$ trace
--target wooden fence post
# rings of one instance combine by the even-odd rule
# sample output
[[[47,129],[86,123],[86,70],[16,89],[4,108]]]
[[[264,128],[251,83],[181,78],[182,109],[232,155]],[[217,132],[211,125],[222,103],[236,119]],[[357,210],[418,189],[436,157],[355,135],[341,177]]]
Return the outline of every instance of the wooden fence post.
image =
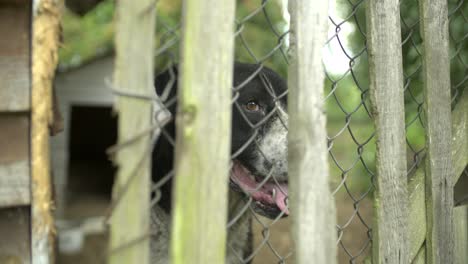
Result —
[[[53,118],[52,105],[52,85],[58,59],[58,52],[60,41],[60,28],[62,1],[43,0],[33,3],[34,14],[33,18],[32,65],[31,119],[31,162],[32,192],[31,217],[32,263],[44,264],[54,263],[55,231],[55,225],[53,216],[52,183],[50,163],[49,138],[50,134],[49,127],[52,123]]]
[[[175,155],[175,194],[174,198],[171,246],[171,264],[181,264],[224,263],[226,244],[227,214],[227,187],[230,156],[232,72],[233,68],[234,22],[235,0],[222,1],[216,0],[193,0],[184,2],[183,11],[181,54],[182,61],[179,67],[180,77],[178,99],[177,129]]]
[[[290,205],[293,224],[292,233],[295,243],[295,249],[296,263],[336,263],[336,222],[335,203],[330,191],[328,164],[327,160],[328,154],[326,136],[326,121],[323,106],[323,96],[324,74],[322,64],[322,49],[325,43],[328,19],[328,1],[309,1],[291,0],[288,5],[291,16],[290,54],[291,56],[288,81],[289,91],[288,99],[289,121],[288,147],[289,151],[288,164],[290,187]]]
[[[141,136],[143,131],[147,131],[152,123],[152,101],[138,99],[125,96],[119,96],[116,101],[115,108],[119,115],[118,134],[118,143],[122,145],[130,140],[135,139],[132,143],[120,148],[116,154],[116,160],[119,166],[113,192],[114,201],[120,201],[113,208],[111,219],[111,230],[109,263],[115,264],[122,263],[149,263],[150,202],[151,172],[150,167],[152,146],[151,141],[151,133]],[[114,84],[117,89],[126,93],[150,97],[154,97],[155,93],[153,77],[153,59],[155,24],[155,2],[151,0],[119,0],[116,6],[116,58]]]
[[[426,210],[425,187],[425,162],[428,162],[426,158],[411,178],[408,187],[409,196],[410,201],[409,210],[411,214],[409,221],[409,256],[413,263],[420,263],[415,261],[421,253],[426,251],[425,245],[426,233]],[[464,93],[456,105],[452,112],[452,123],[451,127],[452,135],[452,146],[451,155],[454,166],[453,183],[458,180],[466,166],[468,159],[468,138],[467,134],[468,120],[468,94]],[[465,263],[464,258],[468,257],[468,254],[463,254],[465,248],[467,243],[466,237],[468,234],[465,226],[465,231],[463,231],[463,221],[466,225],[467,219],[464,219],[463,207],[459,207],[454,210],[458,210],[458,214],[454,212],[454,219],[455,223],[460,230],[455,232],[455,251],[454,255],[456,256],[454,263]]]
[[[451,114],[450,69],[448,22],[448,12],[447,1],[443,0],[420,0],[421,31],[423,40],[423,76],[425,100],[424,104],[426,120],[426,143],[427,150],[426,173],[426,211],[427,229],[426,242],[428,263],[453,263],[454,244],[453,207],[454,203],[453,188],[453,168],[451,154]]]
[[[408,248],[408,203],[407,180],[406,148],[405,133],[404,96],[399,3],[399,0],[377,0],[368,2],[366,20],[367,18],[367,36],[368,40],[370,95],[376,132],[377,145],[376,160],[377,174],[374,183],[376,187],[375,196],[375,219],[373,229],[373,263],[409,263]]]
[[[468,93],[466,90],[462,95],[452,112],[452,159],[454,170],[453,184],[461,184],[461,187],[455,188],[454,191],[455,200],[458,194],[463,197],[467,194],[467,189],[468,175],[466,175],[468,162]],[[454,208],[454,238],[455,242],[454,249],[454,263],[457,264],[468,263],[468,207],[465,201],[462,205]]]

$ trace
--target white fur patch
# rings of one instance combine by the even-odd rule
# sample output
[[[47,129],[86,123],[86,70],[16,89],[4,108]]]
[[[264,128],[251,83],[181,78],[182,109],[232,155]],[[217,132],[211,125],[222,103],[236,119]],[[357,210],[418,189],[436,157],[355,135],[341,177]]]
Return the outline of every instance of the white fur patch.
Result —
[[[271,164],[273,169],[272,175],[279,181],[283,181],[287,180],[287,170],[288,166],[287,159],[287,155],[288,151],[287,146],[287,135],[288,131],[287,127],[288,121],[288,115],[284,109],[284,106],[278,103],[277,107],[276,114],[271,117],[272,118],[264,134],[257,141],[259,149],[255,159],[254,165],[257,171],[263,175],[269,175],[271,168],[268,164]]]

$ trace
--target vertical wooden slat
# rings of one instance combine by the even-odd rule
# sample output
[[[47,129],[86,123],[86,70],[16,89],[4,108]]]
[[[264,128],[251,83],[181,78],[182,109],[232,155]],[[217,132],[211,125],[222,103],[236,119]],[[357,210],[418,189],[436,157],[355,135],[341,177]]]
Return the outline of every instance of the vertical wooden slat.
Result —
[[[116,155],[118,170],[113,190],[113,197],[115,204],[110,221],[111,225],[109,263],[114,264],[123,263],[138,263],[145,264],[149,263],[149,237],[151,169],[151,134],[146,134],[129,144],[120,148]],[[116,53],[114,76],[114,84],[118,90],[123,91],[128,94],[151,96],[155,94],[153,79],[153,57],[155,26],[155,2],[151,0],[122,0],[117,2],[116,9],[116,33],[115,37]],[[118,114],[118,143],[122,144],[140,135],[152,125],[152,102],[124,96],[118,97],[114,106]]]
[[[376,131],[377,146],[376,161],[377,174],[375,181],[376,188],[375,197],[375,218],[373,230],[373,263],[409,263],[408,254],[408,202],[405,130],[404,99],[400,21],[399,0],[377,0],[368,2],[366,20],[367,18],[367,38],[368,42],[370,94]]]
[[[410,198],[409,211],[411,215],[409,222],[409,248],[410,260],[421,259],[426,260],[420,256],[421,247],[425,248],[424,242],[426,237],[426,210],[425,187],[425,160],[412,176],[408,184],[409,200]],[[468,104],[468,94],[464,93],[455,107],[452,112],[452,145],[452,149],[451,153],[454,164],[454,169],[453,182],[457,181],[465,168],[468,160],[467,151]],[[462,237],[468,235],[463,232],[456,231],[454,234],[460,238],[455,238],[456,243],[455,249],[460,251],[455,251],[455,263],[468,263],[468,261],[464,262],[456,262],[464,255],[457,252],[462,252],[468,241]],[[463,228],[462,220],[466,223],[467,219],[462,216],[454,216],[458,228]],[[461,186],[455,189],[455,203],[457,200],[457,189],[459,192],[460,197],[465,194],[468,189]],[[463,244],[465,242],[465,246],[459,246]]]
[[[454,260],[454,264],[464,264],[468,263],[468,206],[463,206],[454,208],[454,215],[455,237]]]
[[[449,40],[448,27],[448,13],[446,0],[420,0],[421,29],[423,42],[423,60],[424,104],[426,120],[427,157],[426,168],[426,194],[427,234],[426,239],[428,263],[453,263],[454,238],[453,215],[453,171],[451,153],[451,110],[450,77]]]
[[[59,38],[62,1],[50,0],[43,0],[35,2],[33,19],[32,64],[31,119],[31,166],[32,188],[32,214],[31,218],[32,224],[32,262],[41,264],[54,263],[54,236],[55,232],[54,228],[52,192],[52,183],[50,171],[49,132],[49,125],[52,121],[52,83],[58,59]]]
[[[322,48],[325,42],[328,18],[328,1],[310,1],[290,0],[289,5],[289,11],[291,15],[290,53],[288,106],[289,114],[289,152],[288,165],[291,197],[290,202],[292,221],[292,233],[295,243],[295,249],[296,263],[336,263],[336,224],[335,205],[329,186],[328,155],[326,137],[325,117],[323,106],[323,82],[324,76],[322,64]]]
[[[453,180],[453,184],[455,184],[455,197],[457,201],[457,196],[461,194],[460,191],[464,194],[468,194],[468,188],[463,186],[463,182],[460,182],[461,186],[457,186],[460,179],[462,181],[460,177],[462,176],[465,169],[468,163],[468,92],[465,91],[462,95],[460,95],[457,103],[454,108],[452,112],[452,155],[453,173],[454,171]],[[466,182],[464,186],[468,186],[468,182]]]
[[[224,263],[227,215],[227,184],[228,180],[231,125],[231,89],[232,85],[235,0],[222,1],[214,0],[184,1],[183,12],[183,31],[181,51],[180,78],[179,86],[176,145],[175,172],[175,202],[173,210],[173,217],[171,251],[171,264],[181,264]]]
[[[408,222],[408,236],[409,241],[408,245],[409,249],[408,251],[409,256],[409,260],[414,260],[421,250],[421,246],[425,248],[424,243],[426,236],[426,219],[425,196],[425,176],[424,163],[421,163],[421,167],[418,168],[412,176],[408,184],[409,204],[408,208],[411,216]]]

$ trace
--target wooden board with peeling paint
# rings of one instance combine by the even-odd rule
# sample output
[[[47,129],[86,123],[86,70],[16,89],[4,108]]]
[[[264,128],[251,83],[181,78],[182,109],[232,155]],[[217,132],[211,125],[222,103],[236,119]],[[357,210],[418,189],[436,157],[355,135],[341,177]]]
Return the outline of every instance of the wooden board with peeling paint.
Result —
[[[26,205],[30,205],[30,179],[29,156],[29,118],[27,113],[22,114],[0,114],[0,198],[0,207]]]
[[[30,25],[30,2],[25,0],[12,3],[5,2],[0,3],[0,34],[3,38],[0,38],[0,72],[0,112],[11,111],[28,111],[30,108]]]
[[[30,222],[30,206],[25,207],[7,208],[0,209],[0,234],[3,239],[0,239],[0,263],[17,263],[26,264],[31,263],[30,246],[30,234],[29,230]]]
[[[31,54],[30,44],[31,40],[31,9],[32,1],[24,0],[1,0],[0,5],[0,56],[0,185],[0,237],[8,239],[0,239],[0,263],[31,263],[31,218],[30,205],[31,201],[30,154],[30,102],[31,72],[30,68]]]

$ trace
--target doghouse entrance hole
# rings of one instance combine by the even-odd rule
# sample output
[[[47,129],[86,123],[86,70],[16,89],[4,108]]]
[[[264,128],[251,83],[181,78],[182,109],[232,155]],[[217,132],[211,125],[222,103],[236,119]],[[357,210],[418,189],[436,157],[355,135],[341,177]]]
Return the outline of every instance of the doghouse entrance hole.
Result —
[[[69,142],[69,149],[70,153],[69,160],[69,174],[68,190],[73,198],[73,196],[97,196],[103,198],[110,199],[113,181],[116,168],[113,166],[106,153],[106,149],[115,143],[117,138],[117,120],[112,114],[112,109],[109,107],[95,107],[73,106],[71,110],[71,126]]]

